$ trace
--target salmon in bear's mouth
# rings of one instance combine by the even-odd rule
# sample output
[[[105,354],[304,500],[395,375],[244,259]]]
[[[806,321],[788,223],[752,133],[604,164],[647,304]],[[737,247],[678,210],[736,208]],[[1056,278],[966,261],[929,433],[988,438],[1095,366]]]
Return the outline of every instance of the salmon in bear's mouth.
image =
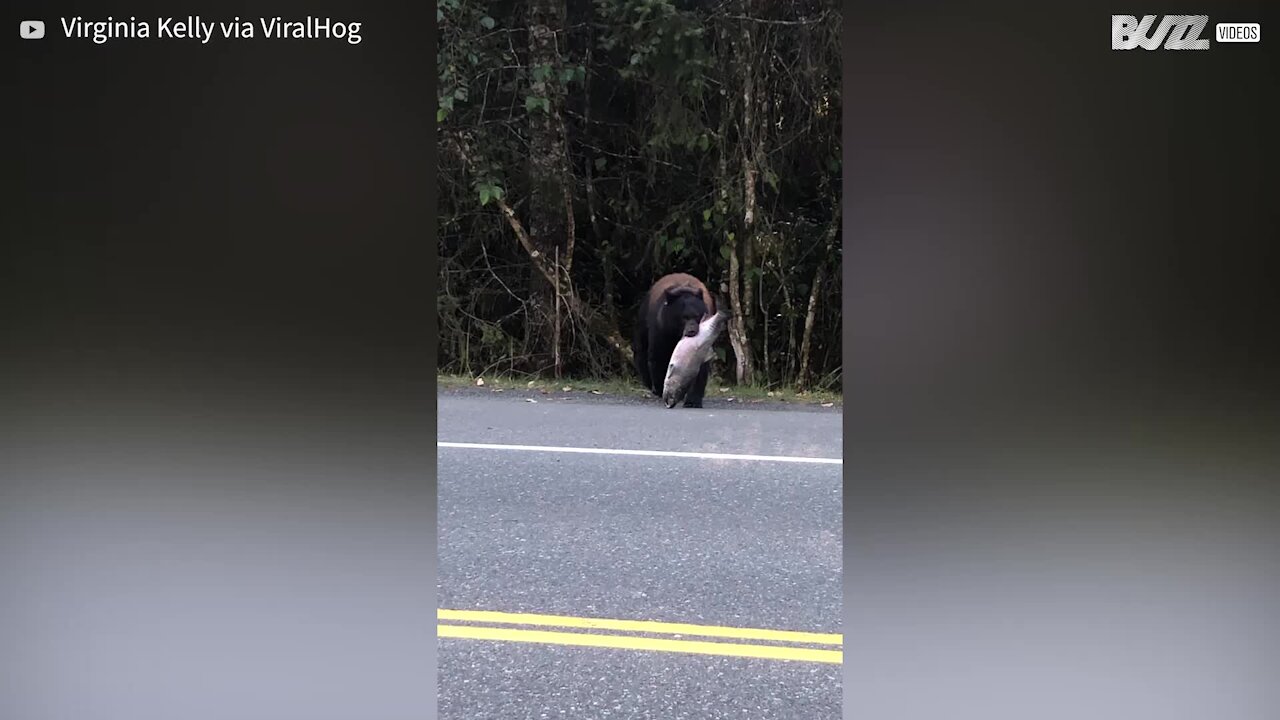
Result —
[[[662,398],[667,408],[672,408],[684,398],[704,363],[708,362],[714,355],[713,343],[724,328],[728,313],[722,311],[701,322],[696,333],[682,338],[672,352],[663,386]]]

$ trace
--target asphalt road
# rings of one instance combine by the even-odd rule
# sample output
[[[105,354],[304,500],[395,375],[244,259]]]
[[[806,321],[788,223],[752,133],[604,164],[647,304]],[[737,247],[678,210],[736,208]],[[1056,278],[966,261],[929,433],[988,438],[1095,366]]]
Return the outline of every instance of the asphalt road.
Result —
[[[841,465],[748,460],[441,447],[438,451],[439,607],[453,611],[488,611],[828,633],[841,633]],[[513,638],[440,637],[438,706],[441,718],[802,718],[816,720],[840,717],[840,663],[517,641]],[[663,409],[659,403],[542,400],[500,395],[444,394],[439,397],[439,441],[448,442],[837,458],[841,457],[841,414],[787,409]],[[767,639],[736,642],[777,647],[791,643]],[[614,638],[621,633],[577,629],[570,631]],[[626,633],[634,637],[664,637],[647,631]]]

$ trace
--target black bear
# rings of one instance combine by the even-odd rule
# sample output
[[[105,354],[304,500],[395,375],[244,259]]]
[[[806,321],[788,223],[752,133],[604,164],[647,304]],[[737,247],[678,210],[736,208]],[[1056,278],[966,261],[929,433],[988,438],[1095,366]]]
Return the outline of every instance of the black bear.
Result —
[[[697,335],[701,321],[716,314],[716,301],[703,282],[688,274],[674,273],[662,277],[654,283],[640,305],[632,346],[635,365],[642,382],[657,396],[661,396],[667,366],[675,346],[682,337]],[[709,361],[703,364],[685,398],[684,408],[701,408],[708,378],[710,365]]]

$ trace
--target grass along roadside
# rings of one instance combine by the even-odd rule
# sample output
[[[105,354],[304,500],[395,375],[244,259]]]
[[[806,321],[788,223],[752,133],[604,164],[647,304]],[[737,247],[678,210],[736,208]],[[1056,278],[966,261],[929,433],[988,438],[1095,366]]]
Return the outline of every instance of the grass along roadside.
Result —
[[[488,376],[480,378],[461,375],[439,374],[436,382],[440,389],[486,388],[493,392],[518,391],[531,391],[547,394],[582,393],[618,397],[648,397],[650,393],[633,380],[610,379],[533,379],[504,376]],[[709,381],[706,397],[747,404],[780,403],[785,404],[820,405],[826,407],[842,407],[842,396],[837,393],[815,390],[799,394],[792,388],[770,388],[716,384]]]

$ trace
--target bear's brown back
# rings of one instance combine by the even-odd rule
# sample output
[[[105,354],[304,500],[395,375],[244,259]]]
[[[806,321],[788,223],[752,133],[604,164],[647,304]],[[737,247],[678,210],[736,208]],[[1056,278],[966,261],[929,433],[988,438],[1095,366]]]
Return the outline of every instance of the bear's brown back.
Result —
[[[684,273],[672,273],[659,278],[652,286],[647,297],[647,302],[650,306],[661,301],[662,297],[669,289],[680,288],[687,288],[700,294],[707,308],[707,312],[704,318],[714,316],[717,311],[715,299],[703,282],[691,275]]]

